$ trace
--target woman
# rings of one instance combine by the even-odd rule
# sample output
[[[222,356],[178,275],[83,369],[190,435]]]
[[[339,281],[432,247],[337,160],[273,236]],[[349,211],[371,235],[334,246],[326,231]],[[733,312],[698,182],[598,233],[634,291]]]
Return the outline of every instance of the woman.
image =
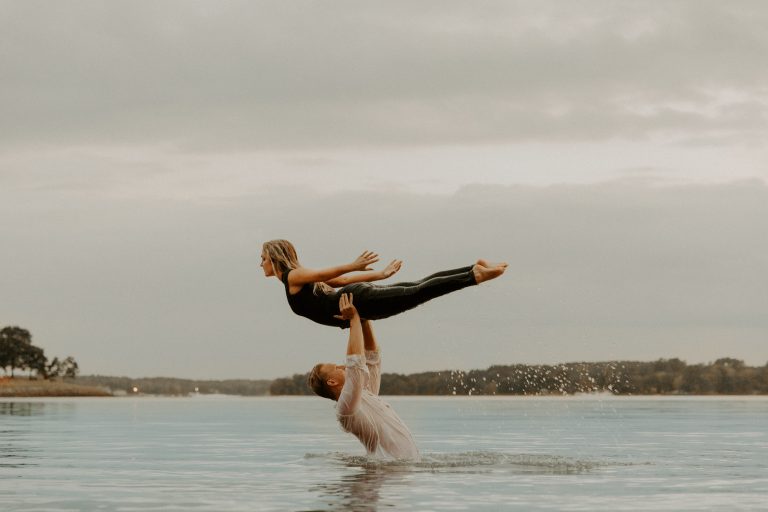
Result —
[[[362,318],[370,320],[382,319],[401,313],[439,296],[498,277],[506,271],[507,263],[492,264],[480,258],[474,265],[436,273],[418,281],[397,283],[390,285],[375,285],[370,282],[388,278],[399,270],[402,264],[401,260],[394,260],[382,271],[373,271],[369,266],[379,261],[378,255],[367,250],[351,263],[318,270],[309,269],[300,265],[294,246],[288,240],[272,240],[263,244],[261,267],[266,277],[275,276],[284,284],[289,305],[294,312],[320,324],[348,328],[350,323],[339,315],[338,303],[340,293],[354,294],[356,309]],[[346,275],[358,271],[363,273]]]

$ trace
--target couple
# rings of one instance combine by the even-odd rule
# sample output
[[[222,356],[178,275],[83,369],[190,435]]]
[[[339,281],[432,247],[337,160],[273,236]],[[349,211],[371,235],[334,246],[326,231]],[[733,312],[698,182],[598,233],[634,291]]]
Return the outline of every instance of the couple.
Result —
[[[378,261],[378,255],[366,251],[351,263],[314,271],[300,265],[293,245],[285,240],[273,240],[263,245],[261,266],[266,277],[276,276],[284,285],[288,303],[294,312],[321,324],[350,329],[345,366],[325,363],[316,364],[308,376],[308,384],[317,395],[337,401],[337,418],[344,430],[356,436],[365,447],[369,455],[388,455],[397,459],[418,459],[419,454],[410,431],[390,406],[380,398],[380,354],[370,321],[396,315],[445,294],[498,277],[506,271],[506,263],[492,264],[483,259],[471,266],[436,273],[418,281],[376,286],[370,282],[388,278],[400,269],[402,262],[394,260],[383,271],[373,272],[369,266]]]

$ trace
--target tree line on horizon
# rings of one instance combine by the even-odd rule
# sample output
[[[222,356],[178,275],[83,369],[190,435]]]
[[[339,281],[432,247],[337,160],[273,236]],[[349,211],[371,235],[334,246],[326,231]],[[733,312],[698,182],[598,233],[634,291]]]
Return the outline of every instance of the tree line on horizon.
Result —
[[[95,375],[88,375],[77,378],[79,384],[103,388],[114,394],[139,394],[184,396],[196,394],[218,394],[248,396],[263,396],[269,394],[269,388],[272,381],[268,379],[255,380],[241,379],[215,380],[198,380],[163,377],[136,378]]]
[[[526,395],[530,396],[569,395],[584,393],[609,393],[617,395],[735,395],[768,394],[768,364],[762,367],[752,367],[737,359],[721,358],[712,363],[689,365],[678,358],[648,362],[624,361],[590,363],[584,362],[553,365],[496,365],[483,370],[460,371],[455,370],[409,374],[382,373],[381,395]],[[160,377],[146,378],[115,377],[95,375],[78,377],[78,383],[110,389],[111,392],[184,396],[194,394],[221,394],[247,396],[313,395],[306,383],[307,374],[295,374],[291,376],[272,380],[264,379],[197,380]]]
[[[484,370],[424,372],[407,375],[392,373],[382,373],[380,394],[385,395],[526,395],[534,396],[551,395],[570,395],[582,393],[609,393],[617,395],[668,395],[672,394],[693,395],[739,395],[768,394],[768,364],[761,367],[746,366],[741,359],[721,358],[712,363],[689,365],[678,358],[650,362],[622,361],[589,363],[585,362],[550,365],[496,365]],[[275,379],[269,389],[271,395],[313,395],[306,383],[307,374],[294,374],[293,376]]]
[[[55,357],[50,361],[46,356],[43,349],[32,344],[32,336],[29,330],[16,326],[6,326],[0,330],[0,367],[7,376],[14,377],[16,370],[27,372],[30,379],[35,378],[47,379],[60,377],[67,378],[75,378],[80,370],[74,358],[70,356],[63,359]]]
[[[733,395],[768,394],[768,363],[761,367],[746,366],[743,360],[726,357],[712,363],[690,365],[679,359],[660,359],[652,362],[620,361],[591,363],[585,362],[550,365],[495,365],[484,370],[423,372],[411,374],[383,373],[381,383],[381,395],[566,395],[603,392],[619,395],[683,394],[692,395]],[[273,380],[263,379],[196,380],[159,377],[138,379],[92,375],[78,378],[78,383],[110,389],[114,392],[172,395],[207,394],[223,394],[248,396],[273,395],[312,395],[306,383],[307,374],[295,374],[291,376]],[[47,359],[42,348],[33,345],[31,332],[16,326],[0,328],[0,367],[7,376],[14,377],[16,370],[26,372],[29,378],[76,378],[79,372],[78,364],[72,357]]]

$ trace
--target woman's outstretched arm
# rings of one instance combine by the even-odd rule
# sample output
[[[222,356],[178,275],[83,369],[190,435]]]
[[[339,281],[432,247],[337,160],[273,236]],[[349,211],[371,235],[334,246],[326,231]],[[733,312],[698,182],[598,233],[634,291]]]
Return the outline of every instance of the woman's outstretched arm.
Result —
[[[365,251],[351,263],[333,267],[317,270],[301,267],[292,270],[288,275],[288,281],[289,285],[299,287],[305,284],[317,282],[326,282],[347,273],[355,271],[369,271],[373,270],[369,266],[379,261],[378,255],[370,251]]]
[[[325,281],[325,284],[335,288],[342,287],[350,284],[362,282],[369,282],[387,279],[399,271],[402,265],[402,260],[393,260],[382,271],[367,271],[363,273],[351,275],[344,275]]]

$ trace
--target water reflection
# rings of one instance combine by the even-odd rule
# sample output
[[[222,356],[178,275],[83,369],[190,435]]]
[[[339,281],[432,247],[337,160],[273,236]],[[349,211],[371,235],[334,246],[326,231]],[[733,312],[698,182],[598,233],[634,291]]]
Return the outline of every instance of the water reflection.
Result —
[[[374,512],[380,509],[397,509],[399,497],[408,494],[407,486],[413,481],[412,476],[419,474],[462,474],[471,479],[483,474],[490,474],[514,476],[537,475],[561,475],[586,473],[606,465],[598,461],[591,461],[544,454],[516,454],[488,451],[471,451],[456,453],[435,453],[423,454],[420,462],[370,459],[363,456],[352,456],[341,454],[306,454],[305,458],[324,464],[329,462],[340,465],[344,470],[342,476],[313,485],[310,489],[311,494],[319,497],[319,501],[326,507],[312,510],[348,510],[366,512]],[[392,490],[400,485],[404,489]]]
[[[388,487],[406,484],[406,474],[403,469],[389,466],[360,466],[353,468],[354,472],[343,476],[335,481],[317,484],[310,488],[311,493],[318,494],[322,501],[326,501],[327,510],[347,510],[357,512],[376,512],[380,506],[389,509],[396,508],[394,503],[381,500],[382,488],[386,485]]]
[[[39,402],[11,402],[0,402],[0,416],[10,416],[14,418],[5,418],[0,423],[0,468],[17,468],[37,465],[34,461],[40,453],[40,449],[30,446],[29,436],[30,427],[27,421],[12,421],[16,417],[22,418],[43,416],[46,404]]]
[[[0,416],[6,415],[13,416],[36,416],[44,414],[45,403],[39,402],[0,402]]]
[[[32,462],[30,455],[33,451],[31,450],[0,444],[0,468],[18,468],[32,466],[36,466],[39,464]]]

